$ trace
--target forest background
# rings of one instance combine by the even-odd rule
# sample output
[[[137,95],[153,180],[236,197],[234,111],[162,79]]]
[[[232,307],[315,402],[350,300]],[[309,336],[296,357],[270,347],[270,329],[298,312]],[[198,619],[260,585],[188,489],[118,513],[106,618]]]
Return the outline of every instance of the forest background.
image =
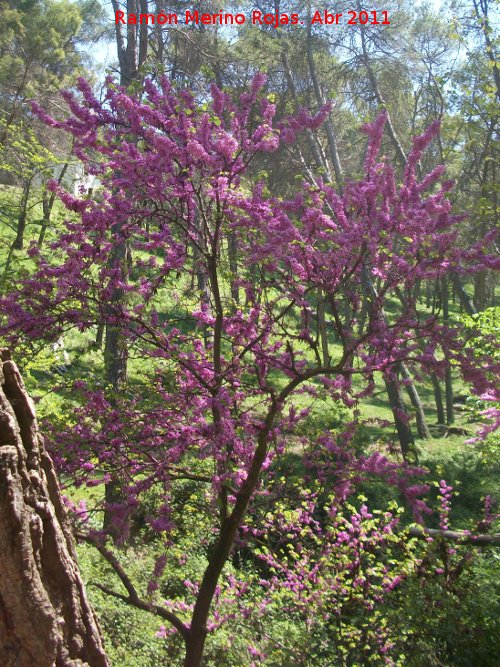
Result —
[[[496,1],[471,0],[433,5],[389,1],[365,6],[336,3],[335,12],[387,10],[391,25],[310,25],[312,3],[227,3],[223,11],[298,12],[307,19],[301,27],[114,24],[113,12],[219,12],[215,3],[13,0],[0,2],[0,261],[1,335],[21,370],[57,469],[78,543],[79,562],[111,665],[282,665],[495,665],[499,654],[498,554],[495,545],[499,440],[494,428],[498,321],[494,259],[498,255],[493,234],[498,226],[499,11]],[[301,312],[295,292],[292,306],[277,315],[295,267],[261,225],[308,192],[315,207],[315,187],[334,208],[336,191],[350,217],[365,184],[377,184],[377,167],[369,165],[366,136],[380,147],[378,161],[392,165],[396,186],[407,183],[412,169],[420,179],[443,164],[454,185],[445,196],[460,219],[450,243],[461,260],[441,261],[414,217],[395,242],[387,229],[375,241],[390,246],[395,267],[399,255],[419,263],[416,238],[434,264],[411,282],[359,268],[358,283],[344,275],[333,296],[317,278]],[[287,417],[270,439],[268,459],[215,587],[198,663],[183,628],[194,626],[204,578],[218,534],[235,505],[246,453],[224,459],[203,449],[222,416],[176,369],[201,360],[217,338],[219,307],[229,325],[221,344],[225,355],[245,322],[263,328],[258,309],[274,320],[263,356],[238,379],[246,400],[235,399],[230,418],[250,434],[269,401],[304,364],[329,369],[344,349],[346,333],[372,336],[376,311],[379,327],[399,331],[402,354],[375,366],[376,341],[364,350],[363,378],[332,384],[318,380],[293,397]],[[223,131],[250,104],[245,123],[262,138],[245,148],[237,204],[229,204],[228,223],[217,251],[219,296],[202,236],[212,234],[210,194],[202,182],[216,177],[216,167],[201,166],[201,142],[185,154],[190,181],[200,186],[194,235],[176,236],[189,258],[156,281],[154,261],[164,261],[175,245],[155,216],[176,198],[183,171],[175,172],[176,187],[161,194],[148,189],[156,167],[135,171],[123,156],[116,158],[114,175],[100,170],[106,144],[135,143],[140,158],[148,155],[144,136],[133,127],[150,123],[139,103],[158,109],[151,87],[163,85],[163,111],[170,104],[178,144],[190,145],[182,129],[188,119],[195,133]],[[456,340],[456,348],[437,337],[431,352],[417,336],[418,354],[401,343],[410,322],[431,321]],[[90,267],[86,304],[79,302],[76,270],[65,261],[88,242],[100,251]],[[91,228],[106,200],[121,188],[136,208],[115,208],[102,239]],[[239,206],[253,222],[254,245],[274,247],[280,262],[273,268],[240,231]],[[79,121],[91,127],[95,118],[114,133],[111,139],[84,136]],[[64,265],[68,304],[49,295],[62,289],[56,268]],[[431,127],[425,152],[412,153],[412,140]],[[274,139],[295,122],[293,142]],[[147,210],[152,221],[134,222],[125,236],[122,228]],[[110,105],[124,122],[103,120]],[[116,98],[117,84],[131,97],[128,105]],[[144,302],[150,320],[132,309]],[[228,96],[220,103],[210,85]],[[298,241],[289,254],[297,262]],[[471,362],[465,374],[460,359]]]

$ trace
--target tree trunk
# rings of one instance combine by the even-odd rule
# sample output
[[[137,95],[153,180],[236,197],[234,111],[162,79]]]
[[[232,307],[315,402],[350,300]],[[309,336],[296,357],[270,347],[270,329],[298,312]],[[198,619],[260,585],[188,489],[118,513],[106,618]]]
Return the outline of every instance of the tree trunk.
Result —
[[[428,279],[425,284],[425,299],[426,309],[430,309],[433,303],[434,290],[434,286]]]
[[[412,405],[415,410],[417,430],[418,436],[422,439],[428,439],[431,437],[426,420],[423,405],[420,396],[409,371],[404,362],[401,362],[398,366],[398,370],[405,382],[405,386]],[[396,289],[396,293],[404,309],[407,308],[407,304],[401,290]],[[412,297],[415,304],[417,300],[416,294]]]
[[[188,639],[186,643],[186,652],[183,667],[200,667],[202,664],[206,636],[206,632],[201,632],[195,637]]]
[[[0,355],[0,536],[0,664],[4,667],[105,667],[110,665],[105,655],[98,623],[89,605],[78,569],[73,539],[68,525],[53,464],[44,447],[31,401],[26,392],[17,368],[4,351]]]
[[[366,30],[364,25],[359,24],[363,58],[363,62],[365,66],[370,84],[380,107],[386,110],[387,116],[386,126],[387,130],[395,149],[397,156],[403,167],[406,166],[407,158],[401,143],[393,125],[391,117],[387,108],[387,104],[382,95],[374,69],[373,69],[367,46]]]
[[[436,407],[437,419],[437,424],[445,424],[445,415],[441,387],[438,378],[435,373],[431,373],[431,379],[433,386]]]
[[[229,265],[231,276],[231,286],[230,284],[231,294],[235,308],[239,306],[240,301],[239,296],[239,288],[237,282],[239,277],[238,270],[238,243],[236,235],[234,232],[230,232],[228,240],[228,251]]]
[[[410,425],[407,418],[407,413],[402,391],[399,383],[396,378],[389,378],[385,377],[385,383],[386,389],[394,420],[403,458],[407,460],[409,455],[414,449],[414,440]]]
[[[50,200],[47,191],[44,191],[42,195],[42,202],[43,216],[38,239],[37,244],[38,247],[41,248],[44,242],[45,237],[48,226],[50,222],[51,211]]]
[[[422,439],[429,439],[431,435],[426,422],[423,405],[410,373],[404,363],[400,363],[400,368],[401,374],[406,383],[406,389],[411,402],[416,414],[417,435]]]
[[[107,322],[106,329],[104,352],[105,378],[114,393],[109,402],[114,403],[114,397],[122,392],[127,380],[128,350],[127,341],[120,327]],[[105,484],[105,504],[103,522],[103,530],[112,537],[115,544],[122,544],[128,540],[130,532],[129,512],[125,509],[126,499],[121,487],[121,481],[115,478]],[[112,252],[122,270],[122,279],[126,276],[125,261],[125,241],[115,244]],[[111,305],[116,307],[122,301],[124,293],[121,288],[116,288],[111,298]],[[125,508],[121,511],[117,512],[119,506]],[[117,522],[117,516],[122,518]]]
[[[325,309],[325,299],[323,291],[320,287],[318,290],[318,330],[322,355],[322,361],[325,366],[329,366],[330,358],[328,340]]]
[[[2,294],[9,278],[9,274],[13,258],[14,250],[11,244],[5,262],[3,273],[0,282],[0,294]]]
[[[480,312],[485,310],[487,301],[487,275],[486,271],[480,271],[475,275],[474,286],[474,304],[477,310]]]
[[[307,59],[309,72],[312,81],[316,99],[318,105],[323,106],[326,101],[318,79],[312,46],[312,37],[311,20],[312,12],[310,0],[307,2],[307,22],[308,26],[307,35]],[[336,137],[330,115],[324,121],[324,126],[326,130],[328,146],[331,161],[335,175],[336,184],[339,191],[342,192],[343,177]]]
[[[446,420],[447,424],[452,424],[454,421],[453,394],[452,374],[450,365],[447,361],[445,372],[445,392],[446,414]],[[449,322],[449,311],[448,288],[448,281],[445,275],[441,280],[441,302],[443,313],[443,323],[447,326]]]
[[[28,203],[31,186],[31,178],[24,184],[17,225],[16,237],[12,245],[13,250],[19,250],[23,249],[24,243],[24,235],[26,227]]]
[[[146,60],[148,44],[147,35],[147,26],[141,23],[139,31],[135,24],[128,24],[126,28],[126,45],[119,22],[115,27],[115,34],[120,70],[120,85],[127,89],[134,82],[139,79],[139,70]],[[122,391],[127,382],[128,344],[121,328],[108,322],[105,327],[105,343],[104,347],[105,379],[117,395]],[[121,490],[121,480],[113,479],[105,485],[106,502],[103,523],[104,530],[110,534],[115,543],[127,541],[130,531],[129,514],[117,525],[113,506],[125,505],[126,500]],[[122,224],[117,224],[112,227],[114,238],[109,265],[120,270],[122,282],[126,282],[128,275],[127,243],[122,233]],[[124,290],[116,287],[111,298],[111,309],[120,305],[124,298]],[[136,0],[127,0],[127,14],[137,12],[138,5]],[[148,0],[140,0],[140,11],[144,13],[148,11]],[[112,0],[112,7],[115,12],[119,9],[118,0]]]
[[[104,340],[104,332],[105,328],[103,323],[99,323],[97,327],[97,329],[95,341],[95,347],[98,349],[102,349]]]
[[[468,295],[465,290],[461,282],[460,277],[456,274],[451,274],[451,278],[453,282],[454,286],[459,298],[461,306],[463,307],[467,314],[471,316],[477,313],[477,310],[472,300]]]
[[[392,411],[400,445],[402,456],[406,461],[411,451],[415,452],[413,435],[411,429],[400,383],[397,375],[400,369],[398,364],[393,375],[385,375],[384,380],[390,406]],[[364,290],[367,296],[367,307],[370,318],[374,317],[373,308],[373,303],[378,297],[377,290],[369,273],[365,266],[363,266],[362,273]],[[387,318],[383,308],[380,315],[383,319],[387,324]]]
[[[52,212],[55,201],[56,193],[52,191],[49,196],[48,190],[44,190],[42,198],[43,218],[38,240],[37,244],[40,249],[42,247],[47,229],[49,225]],[[57,180],[58,184],[61,185],[67,171],[70,162],[66,162],[63,166]]]
[[[445,391],[446,413],[446,423],[449,425],[454,423],[454,410],[453,403],[454,399],[453,390],[452,376],[451,369],[450,365],[448,364],[445,371]]]
[[[328,181],[332,181],[329,165],[323,155],[316,135],[310,128],[306,128],[305,133],[314,161],[319,169],[323,171]],[[293,78],[285,46],[282,51],[281,58],[288,85],[295,107],[299,108],[299,99]],[[307,163],[303,156],[297,143],[302,163],[312,182],[314,182],[314,175],[311,174]],[[280,36],[279,30],[275,32]]]
[[[481,2],[477,0],[473,0],[473,4],[476,17],[483,33],[483,37],[485,42],[486,51],[491,67],[496,88],[496,94],[500,102],[500,70],[498,66],[498,55],[495,51],[495,43],[492,38],[493,32],[488,14],[489,4],[488,2],[484,0]]]

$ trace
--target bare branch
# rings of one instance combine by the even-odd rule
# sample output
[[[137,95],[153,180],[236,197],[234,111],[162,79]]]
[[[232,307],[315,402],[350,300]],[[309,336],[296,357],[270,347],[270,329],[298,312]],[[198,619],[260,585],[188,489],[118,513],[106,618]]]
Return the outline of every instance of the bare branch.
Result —
[[[120,600],[127,604],[148,612],[155,614],[168,621],[180,632],[185,640],[190,629],[174,614],[166,609],[157,605],[152,604],[139,599],[133,601],[131,598],[116,592],[97,582],[93,582],[93,585],[107,595],[111,596]]]
[[[188,626],[184,623],[173,613],[157,605],[145,601],[140,598],[130,578],[125,571],[122,565],[113,553],[96,539],[85,533],[77,532],[76,537],[81,540],[93,545],[111,566],[128,592],[128,596],[120,594],[98,583],[94,583],[95,586],[105,593],[117,598],[130,605],[159,616],[170,622],[180,633],[185,638],[188,636],[189,630]]]

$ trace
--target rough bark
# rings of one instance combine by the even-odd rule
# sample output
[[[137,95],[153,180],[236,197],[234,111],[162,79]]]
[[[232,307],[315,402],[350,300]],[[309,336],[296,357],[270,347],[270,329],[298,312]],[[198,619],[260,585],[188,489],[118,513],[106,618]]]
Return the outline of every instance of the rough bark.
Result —
[[[0,664],[5,667],[105,667],[109,665],[104,651],[98,623],[88,602],[78,568],[73,540],[67,521],[53,464],[44,447],[32,405],[17,368],[5,352],[0,352],[0,654]]]
[[[449,425],[454,423],[454,401],[453,382],[451,368],[449,364],[448,364],[445,371],[445,392],[446,414],[446,423]]]

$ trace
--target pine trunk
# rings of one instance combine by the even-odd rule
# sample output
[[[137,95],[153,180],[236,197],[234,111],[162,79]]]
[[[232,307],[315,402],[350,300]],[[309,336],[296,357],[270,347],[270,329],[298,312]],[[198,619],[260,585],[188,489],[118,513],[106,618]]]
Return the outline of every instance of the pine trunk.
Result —
[[[73,540],[67,521],[53,464],[44,448],[31,400],[27,394],[17,368],[5,352],[0,352],[0,623],[0,664],[4,667],[107,667],[109,663],[104,652],[100,631],[94,614],[88,603],[77,563]]]

